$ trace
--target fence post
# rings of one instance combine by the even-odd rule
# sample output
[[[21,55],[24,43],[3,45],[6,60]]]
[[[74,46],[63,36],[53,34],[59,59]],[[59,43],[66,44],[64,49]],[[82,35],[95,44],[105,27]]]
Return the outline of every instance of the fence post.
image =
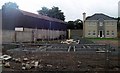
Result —
[[[109,70],[109,64],[110,60],[109,56],[110,50],[109,52],[110,44],[108,46],[106,43],[105,55],[105,72],[108,72]]]
[[[15,31],[14,36],[14,42],[18,41],[15,39],[17,39],[16,32],[18,31]]]

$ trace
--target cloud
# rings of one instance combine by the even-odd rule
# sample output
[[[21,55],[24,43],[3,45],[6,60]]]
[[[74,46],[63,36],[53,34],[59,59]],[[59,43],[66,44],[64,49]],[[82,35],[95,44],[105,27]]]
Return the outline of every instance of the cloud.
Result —
[[[8,1],[15,2],[18,4],[18,5],[20,9],[31,12],[37,13],[37,10],[42,9],[40,8],[44,6],[50,8],[54,6],[56,6],[60,8],[60,11],[61,9],[64,13],[66,17],[67,22],[69,20],[82,19],[82,13],[85,12],[87,13],[87,16],[89,16],[95,13],[104,13],[111,16],[116,17],[117,17],[118,13],[117,14],[118,10],[118,1],[120,0],[0,0],[0,6],[1,6],[6,2],[10,2]]]

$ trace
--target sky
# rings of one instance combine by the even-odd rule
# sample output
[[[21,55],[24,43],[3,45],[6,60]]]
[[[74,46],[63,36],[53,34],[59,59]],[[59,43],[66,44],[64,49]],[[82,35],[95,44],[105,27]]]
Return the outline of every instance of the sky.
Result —
[[[109,16],[114,17],[118,17],[118,3],[120,0],[0,0],[0,10],[3,4],[4,6],[4,3],[9,2],[15,2],[19,7],[19,9],[34,13],[38,14],[37,13],[37,11],[42,9],[41,8],[41,7],[45,7],[50,8],[54,6],[57,7],[59,7],[60,10],[62,10],[62,13],[63,11],[66,19],[65,21],[73,21],[77,19],[81,19],[81,20],[83,19],[83,15],[82,15],[85,11],[86,15],[86,16],[90,16],[96,13],[103,13]]]

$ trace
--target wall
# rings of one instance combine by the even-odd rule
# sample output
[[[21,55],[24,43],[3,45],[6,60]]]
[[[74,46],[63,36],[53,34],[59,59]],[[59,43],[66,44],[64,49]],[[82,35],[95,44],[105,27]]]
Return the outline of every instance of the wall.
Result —
[[[70,30],[70,36],[72,39],[76,39],[82,37],[83,35],[83,30]]]
[[[33,34],[32,34],[34,39],[37,39],[35,38],[43,40],[46,39],[57,39],[61,36],[59,35],[63,35],[66,36],[66,31],[54,30],[40,29],[36,29],[24,28],[24,31],[31,32],[33,32]]]
[[[32,33],[30,32],[22,32],[18,31],[16,32],[12,30],[3,30],[2,37],[2,41],[3,43],[14,42],[27,42],[32,41]]]
[[[16,32],[15,34],[15,38],[16,42],[31,42],[32,40],[32,32],[28,32],[24,31],[25,32],[18,31],[20,32]]]
[[[105,37],[108,38],[116,38],[117,36],[117,21],[115,20],[105,20],[104,23],[105,25],[104,26],[105,32],[104,30],[105,34]],[[97,27],[98,29],[97,24],[98,26],[97,22],[98,21],[92,20],[88,21],[90,20],[86,20],[85,25],[85,37],[90,37],[91,38],[98,37],[98,30]],[[107,35],[107,31],[111,32],[110,33],[110,35]],[[96,34],[94,35],[93,36],[93,32],[94,30]],[[91,35],[88,35],[88,34],[90,30]],[[114,35],[112,35],[112,31],[114,31]]]
[[[2,40],[3,44],[5,42],[14,42],[15,41],[14,37],[15,39],[15,34],[14,36],[15,32],[16,31],[10,30],[2,30]]]
[[[98,32],[97,31],[97,21],[93,20],[89,21],[90,20],[86,20],[85,25],[85,34],[84,32],[86,38],[87,37],[97,37]],[[94,35],[93,36],[93,32],[94,30],[96,34]],[[90,32],[90,35],[87,34]]]
[[[117,20],[112,20],[110,21],[105,21],[105,37],[109,38],[113,38],[117,37]],[[107,35],[107,32],[108,30],[110,35]],[[114,31],[114,35],[112,35],[112,31]]]
[[[3,43],[8,42],[28,42],[35,41],[37,39],[43,40],[48,39],[46,40],[55,39],[59,39],[61,35],[62,37],[64,34],[64,39],[66,36],[66,31],[53,30],[39,29],[34,29],[24,28],[24,31],[19,31],[7,30],[3,30],[2,36],[3,34],[2,40],[3,38]]]

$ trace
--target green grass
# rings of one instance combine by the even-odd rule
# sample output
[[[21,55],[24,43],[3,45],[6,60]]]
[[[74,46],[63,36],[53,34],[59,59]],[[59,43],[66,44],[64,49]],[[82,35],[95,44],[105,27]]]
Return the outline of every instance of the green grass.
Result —
[[[118,40],[118,38],[88,38],[86,39],[95,40]]]
[[[59,43],[61,43],[59,42],[63,40],[53,40],[47,41],[49,40],[46,40],[42,41],[38,41],[35,43],[43,44],[47,43],[50,44],[54,44]]]
[[[18,47],[19,46],[8,44],[4,45],[1,46],[3,46],[2,49],[2,53],[6,53],[7,50],[14,49]]]

